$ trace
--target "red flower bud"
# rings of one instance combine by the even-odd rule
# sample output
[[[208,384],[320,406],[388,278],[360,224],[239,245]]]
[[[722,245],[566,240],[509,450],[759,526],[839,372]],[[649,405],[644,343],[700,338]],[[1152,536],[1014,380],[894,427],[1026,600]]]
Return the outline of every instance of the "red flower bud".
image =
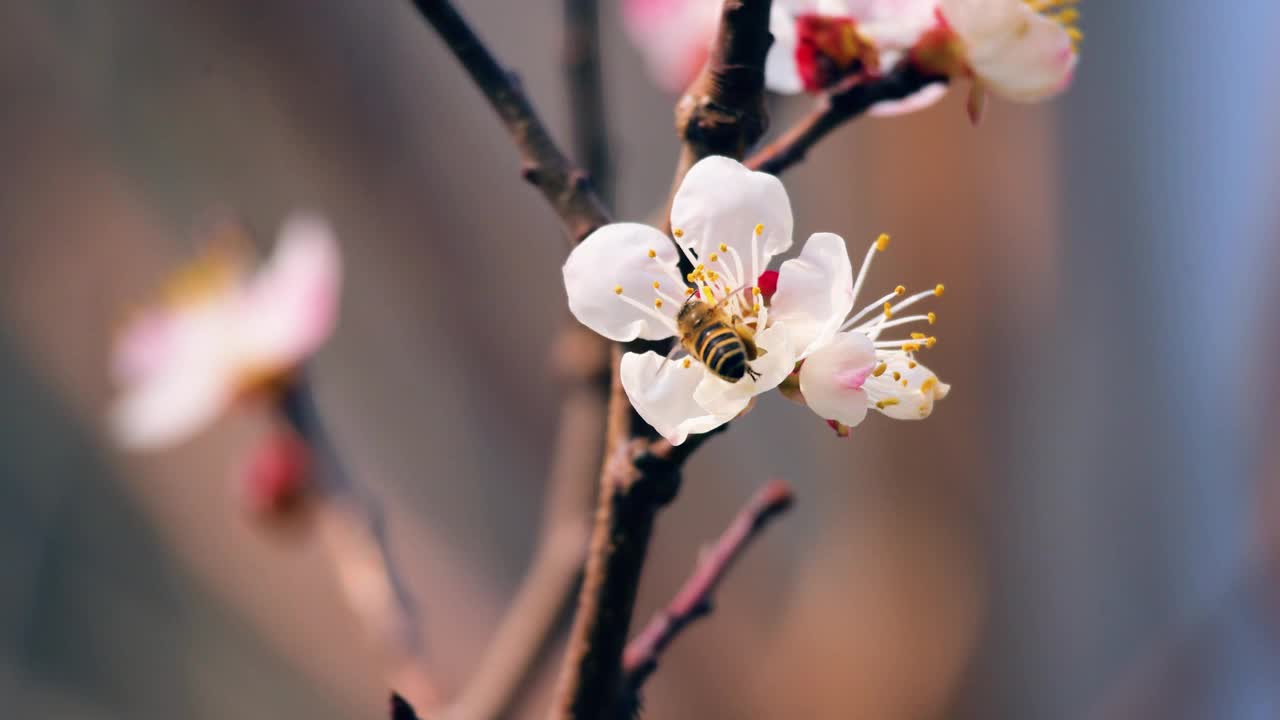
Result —
[[[256,515],[267,516],[281,515],[299,506],[305,497],[309,480],[310,450],[294,432],[281,430],[270,433],[250,454],[241,475],[243,498],[249,510]]]
[[[826,422],[836,433],[837,437],[844,438],[850,437],[850,430],[849,426],[844,425],[834,420],[826,420]]]

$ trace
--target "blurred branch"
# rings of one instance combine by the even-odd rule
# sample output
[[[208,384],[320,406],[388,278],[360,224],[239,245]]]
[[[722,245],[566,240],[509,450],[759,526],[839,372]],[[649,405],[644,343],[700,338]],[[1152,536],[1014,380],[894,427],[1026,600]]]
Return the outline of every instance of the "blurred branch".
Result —
[[[808,151],[830,132],[847,122],[862,115],[874,105],[884,101],[901,100],[932,84],[948,82],[948,77],[923,72],[910,62],[902,62],[888,74],[869,82],[854,78],[848,85],[822,98],[816,109],[799,121],[778,138],[751,156],[745,164],[752,169],[777,175],[803,160]]]
[[[623,705],[628,709],[636,706],[640,688],[656,668],[660,655],[675,637],[691,623],[712,611],[713,594],[738,558],[752,541],[772,519],[790,507],[794,498],[792,489],[784,480],[773,480],[757,491],[712,546],[701,554],[693,572],[666,608],[655,615],[644,628],[626,647],[622,664],[625,675],[622,693]],[[625,713],[619,713],[619,717],[630,717]]]
[[[605,424],[609,350],[602,338],[574,323],[563,330],[555,345],[554,366],[565,385],[539,540],[529,569],[476,672],[446,716],[469,720],[503,717],[567,612],[583,567],[590,530],[590,516],[603,445],[601,429]]]
[[[344,593],[353,611],[369,631],[378,636],[389,636],[405,659],[405,665],[392,676],[392,685],[424,702],[434,702],[435,693],[424,670],[424,651],[417,609],[391,551],[383,509],[375,495],[355,482],[347,472],[319,415],[310,385],[303,376],[285,388],[279,404],[282,414],[311,450],[315,470],[313,476],[322,499],[333,520],[327,539]]]
[[[564,0],[564,37],[563,58],[569,103],[569,113],[575,156],[586,169],[600,196],[607,205],[612,203],[614,181],[610,151],[605,96],[602,73],[598,0]]]
[[[608,455],[602,470],[595,523],[575,619],[550,718],[604,718],[615,709],[621,677],[621,662],[640,576],[657,512],[677,496],[683,462],[715,432],[694,436],[678,447],[656,438],[654,432],[634,412],[614,372],[609,408]],[[676,106],[677,128],[683,145],[673,187],[678,187],[686,171],[699,159],[716,153],[739,158],[761,136],[767,124],[763,97],[765,56],[773,39],[767,30],[772,0],[724,0],[720,25],[707,65]],[[621,350],[614,348],[614,368]]]
[[[601,199],[592,188],[587,174],[573,165],[555,143],[521,88],[517,78],[501,66],[448,0],[414,0],[415,9],[431,24],[472,78],[503,122],[523,157],[523,176],[539,189],[565,225],[573,242],[579,242],[593,230],[610,221],[609,213]]]

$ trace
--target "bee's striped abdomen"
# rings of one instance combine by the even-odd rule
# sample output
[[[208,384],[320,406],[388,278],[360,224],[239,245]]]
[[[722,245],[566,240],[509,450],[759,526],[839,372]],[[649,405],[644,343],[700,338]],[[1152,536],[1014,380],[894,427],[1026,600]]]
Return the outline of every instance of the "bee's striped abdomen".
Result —
[[[744,377],[747,367],[747,359],[744,345],[740,337],[728,326],[721,324],[709,324],[698,333],[695,340],[695,355],[716,375],[730,382],[735,382]]]

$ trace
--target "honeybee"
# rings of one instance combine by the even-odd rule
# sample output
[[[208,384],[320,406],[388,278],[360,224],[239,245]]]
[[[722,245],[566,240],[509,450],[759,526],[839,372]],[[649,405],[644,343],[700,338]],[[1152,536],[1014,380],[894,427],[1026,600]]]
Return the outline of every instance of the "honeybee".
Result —
[[[731,317],[717,304],[691,298],[680,309],[676,318],[680,346],[718,377],[730,383],[736,383],[745,376],[755,379],[760,375],[747,365],[762,354],[755,344],[753,331],[736,317]]]

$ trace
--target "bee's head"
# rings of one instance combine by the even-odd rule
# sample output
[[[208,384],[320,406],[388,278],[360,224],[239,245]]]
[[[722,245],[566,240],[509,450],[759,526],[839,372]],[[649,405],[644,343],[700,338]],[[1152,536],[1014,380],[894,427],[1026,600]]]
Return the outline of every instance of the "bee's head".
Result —
[[[694,296],[691,296],[681,307],[676,317],[677,323],[684,324],[695,324],[704,319],[713,311],[713,306],[706,302],[698,299]]]

